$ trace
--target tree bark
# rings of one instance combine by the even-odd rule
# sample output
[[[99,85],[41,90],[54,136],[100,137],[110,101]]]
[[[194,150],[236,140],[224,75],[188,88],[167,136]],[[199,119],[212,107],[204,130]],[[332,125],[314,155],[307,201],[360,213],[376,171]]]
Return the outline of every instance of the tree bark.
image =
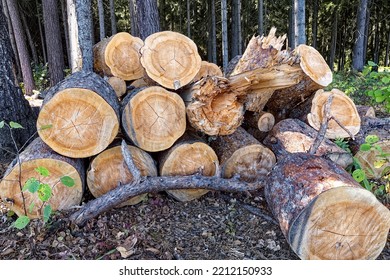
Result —
[[[362,71],[364,66],[364,40],[365,28],[367,12],[367,1],[369,0],[360,0],[360,3],[358,7],[357,20],[357,26],[354,47],[353,46],[352,68],[357,71]]]
[[[139,37],[144,41],[148,36],[152,34],[160,31],[160,27],[159,16],[158,11],[157,0],[133,0],[136,4],[136,23],[139,33]]]
[[[117,32],[116,18],[115,11],[115,0],[110,0],[110,12],[111,28],[111,35],[115,35]]]
[[[66,6],[66,0],[61,0],[61,13],[63,26],[64,32],[65,41],[66,45],[65,44],[66,49],[66,53],[68,65],[68,68],[72,67],[71,66],[71,57],[70,53],[69,34],[68,22]]]
[[[242,42],[241,35],[241,0],[233,0],[232,5],[232,38],[231,47],[232,45],[231,52],[231,57],[242,54],[242,50],[241,46]]]
[[[186,1],[187,7],[187,37],[191,38],[191,5],[190,0],[188,0]]]
[[[129,0],[129,9],[130,19],[131,33],[133,36],[140,37],[139,32],[137,24],[136,14],[135,7],[135,1],[137,0]]]
[[[221,0],[221,12],[222,32],[222,53],[223,69],[225,73],[225,71],[228,65],[229,60],[228,51],[228,45],[227,16],[227,4],[226,0]]]
[[[40,7],[38,0],[36,0],[37,15],[38,21],[38,25],[40,37],[41,45],[42,47],[43,61],[46,65],[47,62],[47,54],[45,40],[44,31],[42,25],[42,15],[39,7]]]
[[[69,43],[70,63],[69,67],[71,68],[72,73],[74,73],[81,70],[82,66],[82,56],[80,47],[79,43],[78,29],[78,25],[76,11],[76,7],[75,0],[67,0],[67,20],[69,36]]]
[[[385,67],[388,67],[390,64],[390,31],[389,29],[388,35],[386,48],[385,59]]]
[[[264,33],[264,1],[262,0],[258,0],[258,35],[262,36]]]
[[[313,8],[312,25],[312,47],[316,49],[317,47],[317,42],[318,24],[318,15],[319,5],[318,1],[320,0],[313,0]]]
[[[209,41],[211,54],[210,58],[211,58],[209,61],[215,64],[217,63],[217,51],[216,32],[216,19],[215,4],[215,0],[211,0],[210,9],[211,7],[211,18],[210,35],[210,39]]]
[[[295,36],[294,43],[295,41],[295,46],[297,46],[301,44],[306,44],[306,30],[305,25],[306,27],[305,18],[305,0],[294,0],[294,32]]]
[[[333,20],[332,29],[331,42],[329,60],[329,66],[332,72],[334,70],[334,66],[336,51],[336,47],[338,31],[338,7],[336,6],[332,16]]]
[[[43,0],[42,4],[43,6],[43,13],[45,33],[47,50],[48,60],[48,65],[50,76],[50,83],[52,87],[64,78],[64,68],[65,68],[63,51],[59,18],[58,9],[58,1],[54,0]]]
[[[105,28],[104,11],[103,0],[97,0],[98,11],[99,25],[99,29],[100,41],[104,39],[106,35]]]
[[[31,63],[30,58],[27,47],[25,35],[23,31],[23,26],[21,21],[19,12],[17,2],[16,0],[8,0],[7,2],[10,16],[13,24],[13,28],[19,56],[20,61],[25,92],[27,95],[31,95],[34,88],[35,88],[35,84],[30,63]]]
[[[77,24],[78,36],[78,44],[80,48],[82,60],[82,71],[93,72],[93,49],[92,26],[91,0],[81,0],[79,1],[75,1],[76,7],[75,5],[76,11]]]
[[[22,12],[20,13],[22,22],[27,38],[28,43],[30,47],[31,52],[33,61],[36,64],[38,64],[38,57],[36,47],[35,47],[27,21],[23,11],[22,11],[20,6],[19,5],[19,10]]]

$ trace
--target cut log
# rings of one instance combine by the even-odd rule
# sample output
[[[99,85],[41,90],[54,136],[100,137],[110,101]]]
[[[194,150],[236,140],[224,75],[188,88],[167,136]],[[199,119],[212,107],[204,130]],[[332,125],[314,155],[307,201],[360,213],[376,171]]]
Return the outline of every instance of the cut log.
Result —
[[[263,143],[274,152],[277,158],[284,156],[290,153],[308,152],[313,144],[318,132],[306,124],[299,120],[295,119],[285,119],[276,124],[264,140]],[[315,155],[329,159],[338,164],[342,167],[345,168],[353,162],[352,155],[341,148],[328,139],[324,139],[324,140],[316,151]]]
[[[373,194],[363,188],[344,170],[340,166],[322,158],[304,153],[294,153],[281,158],[273,169],[265,188],[265,195],[268,205],[274,216],[279,222],[281,229],[294,252],[302,259],[374,259],[380,254],[386,243],[390,226],[390,211],[382,204],[376,198]]]
[[[210,146],[214,149],[219,159],[221,166],[222,178],[228,178],[237,177],[241,180],[249,182],[255,181],[269,173],[276,161],[275,156],[272,151],[264,146],[240,126],[233,134],[225,136],[219,136],[210,142]]]
[[[186,111],[188,120],[191,126],[197,130],[209,135],[227,135],[233,133],[242,123],[244,112],[243,104],[237,101],[237,93],[231,90],[228,79],[221,77],[213,76],[215,77],[207,77],[196,83],[181,93],[181,95],[186,104]]]
[[[93,46],[94,60],[94,71],[103,76],[116,76],[126,81],[141,78],[144,74],[144,70],[140,62],[140,49],[143,45],[143,41],[139,38],[131,35],[125,32],[121,32],[103,40]]]
[[[120,144],[107,149],[98,155],[91,161],[90,166],[87,172],[87,185],[92,195],[96,198],[101,196],[120,185],[131,183],[133,179],[133,176],[126,165],[122,154]],[[130,150],[132,158],[136,166],[140,171],[142,176],[157,176],[157,168],[155,163],[151,156],[146,152],[134,146],[128,145],[128,149]],[[127,201],[120,204],[118,207],[129,205],[134,205],[142,201],[147,195],[146,193],[141,195],[133,197]]]
[[[192,82],[194,82],[193,83],[198,81],[205,77],[210,76],[219,76],[219,77],[223,76],[222,71],[216,64],[205,61],[202,61],[201,63],[201,67],[199,71],[196,75]]]
[[[270,113],[266,112],[253,112],[247,111],[245,114],[244,118],[244,123],[248,126],[257,129],[262,132],[268,132],[272,129],[275,124],[275,120],[274,116]]]
[[[106,78],[108,82],[114,90],[118,98],[120,98],[124,95],[126,94],[127,90],[126,82],[122,79],[118,77],[113,76],[113,77]]]
[[[141,49],[141,62],[146,71],[148,76],[159,84],[170,89],[178,89],[186,85],[191,82],[199,71],[201,66],[201,61],[196,44],[189,38],[179,33],[170,31],[164,31],[155,33],[147,37],[144,45]]]
[[[73,159],[59,155],[48,146],[38,137],[20,154],[21,170],[16,158],[10,165],[4,175],[3,179],[0,183],[0,196],[3,201],[8,201],[7,206],[19,216],[26,215],[32,218],[43,217],[43,203],[39,198],[37,193],[32,193],[27,190],[21,193],[20,182],[22,187],[29,178],[36,178],[41,184],[48,184],[52,190],[52,198],[44,205],[50,204],[53,211],[60,210],[67,210],[81,203],[84,189],[85,173],[84,163],[82,159]],[[59,178],[65,176],[70,176],[74,181],[74,187],[69,187],[63,185]],[[49,172],[49,176],[42,176],[35,170],[40,167],[46,168]],[[23,195],[25,200],[23,204]]]
[[[316,92],[312,102],[311,112],[307,116],[308,122],[314,129],[319,130],[324,117],[324,106],[329,96],[333,94],[333,100],[330,109],[330,114],[334,119],[329,120],[328,127],[325,136],[330,139],[350,137],[357,134],[360,129],[361,121],[355,105],[351,99],[341,91],[337,89],[333,89],[330,91],[325,91],[321,89]],[[335,121],[337,121],[345,128],[343,128]],[[345,129],[346,129],[350,132],[348,133]]]
[[[370,106],[360,105],[356,105],[356,108],[361,119],[364,117],[368,117],[375,118],[376,116],[376,114],[374,108]]]
[[[154,81],[148,77],[147,78],[146,73],[143,77],[136,80],[130,83],[130,87],[137,88],[147,87],[152,86],[158,86],[158,84]]]
[[[121,117],[122,121],[123,132],[135,145],[144,150],[150,152],[156,152],[168,149],[173,145],[175,141],[183,135],[186,129],[186,117],[185,106],[183,101],[178,94],[168,91],[161,87],[157,86],[153,86],[134,90],[126,96],[122,102],[122,113]]]
[[[162,176],[170,176],[191,175],[199,173],[205,176],[214,176],[217,171],[217,167],[219,164],[217,156],[212,148],[201,139],[189,133],[186,133],[169,149],[161,153],[159,157],[159,174]],[[180,190],[169,190],[166,192],[177,200],[182,202],[194,200],[199,198],[208,192],[208,190],[202,189],[184,189]]]
[[[104,150],[113,140],[118,133],[119,127],[119,105],[117,97],[111,86],[102,78],[94,73],[76,72],[55,86],[48,91],[45,98],[37,120],[37,126],[39,135],[45,143],[49,145],[56,152],[69,157],[78,158],[83,158],[92,156],[97,154]],[[42,130],[43,127],[47,128]]]

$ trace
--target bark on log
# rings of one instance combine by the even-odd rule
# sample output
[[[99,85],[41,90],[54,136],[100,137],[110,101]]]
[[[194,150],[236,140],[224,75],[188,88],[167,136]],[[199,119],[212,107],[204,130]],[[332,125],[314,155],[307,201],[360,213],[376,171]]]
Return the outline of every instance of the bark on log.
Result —
[[[168,91],[161,87],[156,86],[132,90],[122,101],[122,111],[121,116],[123,132],[135,145],[148,152],[156,152],[168,149],[173,145],[175,141],[183,135],[186,129],[186,125],[185,106],[183,100],[176,93]]]
[[[53,211],[60,210],[66,210],[81,203],[85,182],[85,169],[83,159],[73,159],[59,155],[48,146],[38,137],[32,142],[26,148],[19,156],[21,164],[21,170],[17,158],[11,163],[5,173],[3,178],[0,183],[0,196],[2,200],[10,202],[6,205],[19,216],[26,215],[32,218],[43,217],[43,203],[38,197],[37,193],[32,194],[30,191],[24,191],[22,196],[20,185],[23,186],[28,179],[33,178],[38,179],[40,183],[47,184],[52,188],[52,196],[48,202],[51,206]],[[73,187],[68,187],[62,184],[60,178],[64,176],[69,176],[73,179],[75,183]],[[39,167],[44,167],[50,172],[50,176],[40,176],[35,169]],[[29,206],[35,203],[30,212]],[[27,213],[24,212],[27,208]],[[23,195],[25,200],[23,201]]]
[[[205,61],[201,61],[201,66],[199,71],[196,75],[192,81],[192,83],[196,82],[208,76],[219,76],[219,77],[223,76],[222,71],[216,64]]]
[[[203,140],[187,132],[169,149],[163,152],[159,156],[159,174],[162,176],[176,176],[191,175],[199,173],[205,176],[215,176],[217,172],[217,168],[219,164],[217,156],[212,148],[206,144]],[[168,190],[167,193],[179,201],[185,202],[200,198],[200,197],[210,191],[203,189],[185,189],[181,190]]]
[[[306,124],[299,120],[295,119],[285,119],[276,124],[264,140],[263,143],[274,152],[277,158],[284,156],[290,153],[308,152],[316,139],[318,132]],[[352,155],[336,145],[332,141],[325,139],[314,154],[329,159],[338,164],[342,167],[345,168],[353,162]]]
[[[255,181],[269,173],[276,161],[275,156],[272,151],[264,146],[240,126],[233,134],[225,136],[219,136],[210,142],[210,145],[214,150],[218,156],[221,166],[222,177],[227,178],[237,177],[244,181],[251,182]]]
[[[161,85],[167,88],[176,90],[186,85],[191,82],[199,71],[201,66],[201,61],[196,44],[189,38],[182,34],[170,31],[164,31],[155,33],[147,37],[144,45],[141,49],[141,62],[149,77]]]
[[[128,184],[132,182],[134,176],[130,172],[124,161],[121,150],[121,145],[115,144],[114,146],[110,147],[98,155],[91,161],[87,174],[87,185],[92,195],[96,198],[101,196],[115,188],[120,184]],[[128,145],[128,149],[130,150],[132,158],[136,166],[140,171],[142,176],[157,176],[157,167],[152,157],[144,151],[134,146]],[[133,197],[127,201],[121,203],[118,207],[129,205],[134,205],[142,201],[147,195],[147,193]]]
[[[120,98],[124,95],[126,94],[127,90],[126,82],[122,79],[118,77],[113,76],[107,78],[107,81],[111,86],[114,90],[118,98]]]
[[[390,211],[376,199],[374,195],[360,186],[348,173],[336,164],[322,158],[304,153],[294,153],[282,158],[274,167],[265,188],[265,196],[270,209],[279,222],[281,229],[294,252],[302,259],[375,259],[385,246],[390,226]]]
[[[275,120],[274,116],[270,113],[262,111],[263,112],[253,112],[247,111],[244,116],[244,124],[249,127],[251,127],[257,129],[261,132],[267,132],[271,131],[271,130],[275,124]]]
[[[69,157],[80,158],[90,157],[99,153],[105,149],[113,140],[118,133],[119,127],[119,105],[117,97],[111,86],[102,78],[95,74],[90,72],[76,72],[55,86],[48,91],[45,98],[37,120],[37,126],[39,135],[45,143],[49,145],[56,152]],[[39,128],[47,127],[43,130]]]
[[[140,62],[140,49],[143,45],[143,41],[139,38],[131,35],[125,32],[121,32],[103,40],[93,46],[94,57],[94,71],[103,76],[116,76],[126,81],[141,78],[144,74],[144,70]]]
[[[361,124],[361,120],[355,105],[351,99],[341,91],[337,89],[333,89],[330,91],[325,91],[321,89],[316,92],[312,102],[311,112],[307,115],[308,123],[315,129],[318,131],[325,116],[323,111],[324,105],[330,95],[334,95],[330,110],[331,119],[329,121],[325,136],[330,139],[350,137],[355,135],[359,132]],[[340,126],[337,122],[338,121],[342,126]],[[346,129],[350,132],[348,133],[345,129]]]
[[[360,105],[356,105],[356,108],[359,115],[362,120],[364,117],[368,117],[375,118],[376,116],[376,114],[374,108],[370,106]]]

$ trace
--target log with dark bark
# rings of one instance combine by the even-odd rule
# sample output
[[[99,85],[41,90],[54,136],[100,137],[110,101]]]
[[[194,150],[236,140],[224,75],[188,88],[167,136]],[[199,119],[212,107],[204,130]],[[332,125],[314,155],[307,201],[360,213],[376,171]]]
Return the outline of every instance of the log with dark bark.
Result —
[[[186,132],[171,148],[163,152],[159,156],[159,175],[164,176],[182,176],[191,175],[199,173],[205,176],[215,176],[218,171],[217,168],[219,164],[217,156],[212,148],[204,142],[201,138],[197,137],[192,133]],[[185,189],[183,190],[170,190],[166,192],[180,202],[190,201],[199,198],[208,192],[208,190],[202,189]]]
[[[156,152],[168,149],[173,145],[175,141],[183,135],[186,129],[185,105],[182,99],[175,93],[158,86],[154,86],[134,90],[125,97],[122,102],[122,111],[121,116],[123,132],[133,144],[148,152]]]
[[[73,159],[57,154],[38,137],[18,156],[21,163],[21,170],[17,157],[8,167],[0,184],[0,196],[3,201],[9,201],[8,207],[15,212],[18,216],[27,215],[31,218],[42,217],[44,204],[38,197],[37,193],[33,193],[26,191],[21,192],[21,188],[30,178],[36,178],[40,183],[49,185],[52,189],[52,196],[49,203],[53,211],[60,210],[67,210],[80,204],[82,199],[85,184],[85,171],[83,159]],[[68,176],[72,178],[75,183],[73,187],[66,187],[59,179],[64,176]],[[35,170],[40,167],[45,167],[49,172],[49,176],[42,176]],[[34,207],[30,208],[31,204]]]
[[[56,152],[69,157],[80,158],[90,157],[99,153],[105,149],[113,140],[118,133],[119,127],[119,105],[116,94],[109,84],[96,74],[89,72],[76,72],[49,90],[46,95],[40,112],[38,116],[37,124],[38,132],[43,141],[51,147]],[[41,130],[42,126],[47,129]]]
[[[265,195],[268,205],[274,216],[279,222],[281,229],[294,252],[302,259],[375,259],[385,246],[390,226],[390,211],[382,204],[376,198],[372,193],[363,188],[344,170],[339,166],[323,158],[303,153],[294,153],[281,158],[273,169],[265,188]]]
[[[306,124],[299,120],[295,119],[285,119],[276,124],[264,140],[263,143],[274,152],[277,158],[284,156],[290,153],[308,152],[312,146],[317,136],[318,132]],[[353,162],[352,155],[336,145],[332,141],[325,139],[316,151],[315,155],[324,157],[331,160],[344,168]]]
[[[221,166],[221,173],[222,177],[227,178],[237,177],[245,181],[250,182],[255,181],[269,173],[276,160],[275,156],[272,151],[264,146],[240,126],[233,134],[225,136],[219,136],[210,142],[210,145],[214,150],[218,156]]]

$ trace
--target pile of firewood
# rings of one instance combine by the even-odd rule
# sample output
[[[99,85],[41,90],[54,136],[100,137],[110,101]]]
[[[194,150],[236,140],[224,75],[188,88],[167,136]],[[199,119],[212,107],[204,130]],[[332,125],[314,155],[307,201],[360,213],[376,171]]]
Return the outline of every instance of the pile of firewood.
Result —
[[[373,128],[383,132],[382,150],[389,153],[388,137],[389,123],[382,122],[365,108],[357,108],[350,98],[339,90],[323,91],[332,81],[332,73],[320,53],[310,46],[302,45],[293,50],[284,48],[286,36],[276,37],[272,28],[268,36],[252,37],[243,56],[233,60],[226,73],[222,73],[217,65],[201,60],[195,43],[184,35],[168,31],[153,34],[143,41],[126,33],[119,33],[94,45],[94,73],[76,72],[49,90],[44,101],[37,120],[38,137],[19,156],[21,167],[16,160],[9,167],[0,186],[0,196],[13,202],[11,209],[20,216],[25,212],[20,187],[29,178],[38,176],[35,169],[42,165],[50,171],[50,175],[39,180],[53,186],[52,210],[68,209],[81,203],[86,186],[96,198],[71,217],[75,223],[82,224],[88,219],[111,207],[137,204],[150,192],[163,190],[179,201],[198,199],[210,190],[245,191],[264,188],[268,204],[293,250],[303,259],[372,259],[377,257],[385,245],[390,224],[390,211],[379,202],[372,193],[364,189],[343,169],[352,163],[352,155],[336,145],[331,139],[348,137],[356,147]],[[33,218],[41,216],[42,204],[34,195],[24,193],[25,205],[37,205],[27,214]],[[64,175],[74,178],[76,185],[70,189],[57,180]]]

